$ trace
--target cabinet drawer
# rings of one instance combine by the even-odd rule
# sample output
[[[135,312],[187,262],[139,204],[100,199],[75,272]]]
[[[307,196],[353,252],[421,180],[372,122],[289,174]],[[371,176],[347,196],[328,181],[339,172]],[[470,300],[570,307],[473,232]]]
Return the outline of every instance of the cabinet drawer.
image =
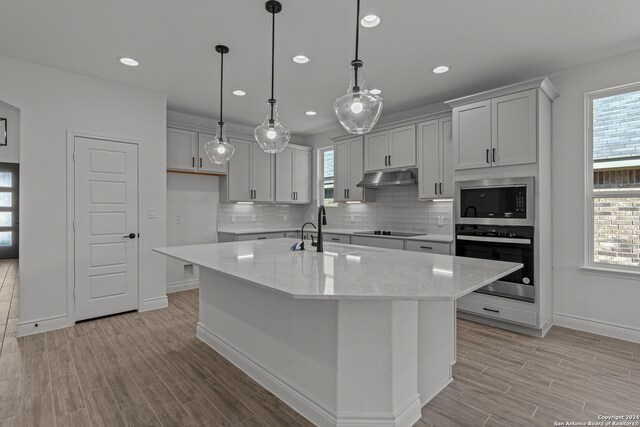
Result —
[[[323,238],[324,242],[331,243],[342,243],[349,244],[350,242],[350,236],[337,234],[323,233]]]
[[[404,241],[399,239],[382,238],[370,237],[356,236],[351,237],[351,243],[355,245],[359,245],[366,246],[383,248],[403,250],[404,246]]]
[[[420,241],[407,240],[406,243],[405,250],[412,251],[428,253],[432,253],[450,255],[450,244],[442,242]]]
[[[284,232],[280,232],[278,233],[263,233],[249,234],[239,235],[237,241],[241,241],[262,240],[267,239],[282,238],[286,237]]]
[[[299,232],[297,231],[290,231],[285,233],[285,237],[290,238],[298,239],[299,237]]]
[[[469,312],[501,320],[529,325],[532,326],[537,326],[537,312],[529,311],[497,304],[484,302],[469,298],[468,296],[460,298],[457,302],[457,308],[460,310]]]

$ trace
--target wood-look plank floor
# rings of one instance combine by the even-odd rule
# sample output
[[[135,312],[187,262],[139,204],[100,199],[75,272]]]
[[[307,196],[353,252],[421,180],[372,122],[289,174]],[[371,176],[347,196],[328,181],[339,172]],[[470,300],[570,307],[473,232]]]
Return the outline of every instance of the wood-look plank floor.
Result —
[[[4,278],[0,298],[9,300],[8,309],[0,304],[4,335],[0,355],[0,426],[298,426],[311,424],[195,337],[198,306],[198,290],[170,294],[170,308],[142,313],[130,313],[86,322],[66,329],[15,339],[15,317],[11,317],[11,306],[17,302],[17,262],[0,262],[0,276]],[[596,421],[597,414],[640,414],[640,345],[562,328],[554,327],[544,339],[538,339],[459,319],[458,326],[458,362],[454,369],[454,382],[423,409],[423,416],[416,426],[552,426],[554,421]]]

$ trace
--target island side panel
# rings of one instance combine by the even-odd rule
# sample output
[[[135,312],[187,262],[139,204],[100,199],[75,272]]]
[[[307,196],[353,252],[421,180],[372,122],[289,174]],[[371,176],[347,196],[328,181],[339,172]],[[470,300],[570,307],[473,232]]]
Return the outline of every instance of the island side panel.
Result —
[[[452,367],[456,361],[456,316],[455,301],[419,301],[418,306],[418,336],[418,388],[422,406],[424,406],[452,381]]]
[[[337,300],[299,300],[239,280],[206,268],[200,268],[199,321],[196,333],[198,337],[248,374],[266,388],[318,425],[332,425],[331,420],[336,411],[337,321]]]

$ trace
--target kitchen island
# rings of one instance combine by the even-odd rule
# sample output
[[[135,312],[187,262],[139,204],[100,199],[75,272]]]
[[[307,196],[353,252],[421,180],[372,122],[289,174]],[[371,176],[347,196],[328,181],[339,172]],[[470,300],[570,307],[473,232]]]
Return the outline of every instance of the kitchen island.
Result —
[[[455,361],[455,300],[520,268],[520,264],[349,245],[325,243],[324,253],[317,253],[307,241],[307,251],[290,251],[294,238],[161,248],[155,251],[200,266],[199,319],[196,336],[217,351],[270,391],[319,426],[412,426],[420,417],[422,407],[452,381],[451,368]]]

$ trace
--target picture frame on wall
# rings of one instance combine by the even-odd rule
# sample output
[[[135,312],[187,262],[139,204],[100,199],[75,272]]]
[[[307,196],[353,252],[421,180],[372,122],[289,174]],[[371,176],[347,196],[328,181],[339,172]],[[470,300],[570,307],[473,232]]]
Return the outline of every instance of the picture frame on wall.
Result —
[[[0,146],[7,146],[7,119],[5,118],[0,117]]]

